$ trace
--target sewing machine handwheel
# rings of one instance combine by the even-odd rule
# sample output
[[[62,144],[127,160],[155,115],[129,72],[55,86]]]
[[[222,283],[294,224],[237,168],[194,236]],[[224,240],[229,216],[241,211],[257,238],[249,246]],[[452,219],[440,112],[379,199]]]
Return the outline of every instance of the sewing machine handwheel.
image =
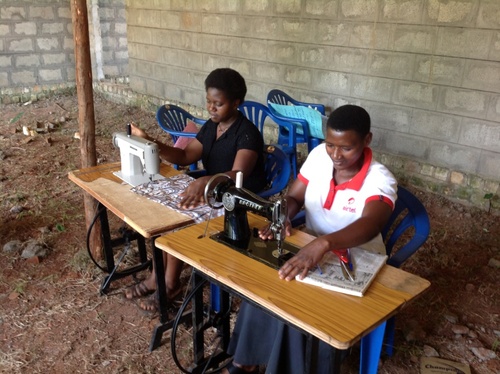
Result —
[[[218,178],[223,177],[227,178],[227,179],[231,180],[231,178],[226,174],[222,173],[218,173],[211,177],[211,178],[207,183],[205,187],[204,193],[204,197],[205,201],[210,207],[214,209],[218,209],[222,207],[223,203],[221,202],[217,204],[217,201],[215,200],[214,191],[217,184],[215,183],[214,183]]]

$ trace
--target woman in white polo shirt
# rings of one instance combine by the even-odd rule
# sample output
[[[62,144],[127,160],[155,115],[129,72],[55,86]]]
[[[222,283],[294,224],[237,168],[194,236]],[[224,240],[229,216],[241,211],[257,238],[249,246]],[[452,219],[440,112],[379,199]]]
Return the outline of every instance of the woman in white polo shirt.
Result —
[[[385,254],[385,247],[380,233],[391,215],[397,196],[397,181],[386,167],[374,160],[369,145],[372,139],[370,116],[363,108],[353,105],[344,105],[332,112],[327,121],[325,142],[312,150],[286,196],[289,217],[294,217],[304,205],[306,216],[306,229],[317,237],[283,265],[278,272],[280,278],[291,282],[296,276],[305,277],[310,269],[315,268],[325,253],[333,249],[359,247]],[[268,373],[304,373],[306,337],[297,330],[286,325],[247,303],[242,303],[228,351],[234,358],[221,373],[258,373],[258,365],[266,365]],[[332,373],[331,346],[320,342],[318,373]],[[272,232],[267,227],[259,231],[262,239],[272,239]],[[292,227],[288,218],[286,231],[289,236]]]

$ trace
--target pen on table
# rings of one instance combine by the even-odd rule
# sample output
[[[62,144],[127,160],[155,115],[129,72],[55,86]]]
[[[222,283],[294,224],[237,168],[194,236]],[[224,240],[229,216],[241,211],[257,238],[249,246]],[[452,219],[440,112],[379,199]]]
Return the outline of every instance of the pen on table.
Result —
[[[320,275],[323,275],[323,272],[319,264],[317,265],[317,269]]]
[[[352,262],[350,249],[348,247],[347,251],[348,265],[350,271],[353,271],[353,264]]]

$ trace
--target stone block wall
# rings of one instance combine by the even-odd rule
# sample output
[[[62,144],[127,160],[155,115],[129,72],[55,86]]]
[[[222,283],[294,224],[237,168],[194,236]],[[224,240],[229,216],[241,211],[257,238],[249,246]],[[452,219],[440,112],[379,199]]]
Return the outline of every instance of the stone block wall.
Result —
[[[24,101],[45,95],[49,92],[74,87],[75,81],[74,40],[70,2],[65,0],[26,1],[0,0],[0,102],[6,103]],[[90,35],[94,78],[98,78],[97,67],[102,73],[101,78],[127,75],[128,57],[126,22],[126,10],[124,0],[88,0],[89,31]]]
[[[111,99],[152,109],[164,102],[176,102],[200,117],[204,112],[203,78],[214,68],[227,65],[239,70],[247,80],[249,90],[248,99],[264,102],[270,88],[281,88],[299,100],[323,102],[330,110],[345,103],[359,104],[367,108],[373,118],[374,141],[372,145],[379,156],[403,181],[486,208],[500,207],[500,0],[186,0],[87,0],[88,7],[94,87]],[[70,2],[63,0],[0,0],[0,103],[22,102],[42,97],[53,92],[75,88],[74,57]],[[272,141],[275,130],[266,135]],[[303,146],[300,157],[306,157]]]
[[[280,88],[299,100],[325,103],[330,110],[346,103],[360,104],[368,110],[373,119],[374,149],[384,155],[394,170],[432,190],[486,206],[499,199],[500,167],[500,0],[331,0],[151,1],[127,0],[130,86],[135,91],[180,104],[204,107],[204,78],[213,68],[229,66],[241,72],[247,80],[249,90],[248,99],[265,102],[267,93],[271,88]],[[495,199],[484,198],[493,194]]]

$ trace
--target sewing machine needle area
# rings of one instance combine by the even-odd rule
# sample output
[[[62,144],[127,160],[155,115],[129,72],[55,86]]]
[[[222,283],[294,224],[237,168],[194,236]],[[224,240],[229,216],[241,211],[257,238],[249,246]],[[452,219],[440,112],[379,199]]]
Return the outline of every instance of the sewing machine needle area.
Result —
[[[252,234],[248,240],[237,241],[229,239],[221,232],[211,235],[210,238],[231,248],[245,255],[269,266],[275,269],[279,269],[284,263],[298,252],[299,248],[286,242],[282,242],[282,251],[281,255],[278,253],[277,242],[276,240],[269,240],[265,241],[259,238],[257,228],[253,228]]]

